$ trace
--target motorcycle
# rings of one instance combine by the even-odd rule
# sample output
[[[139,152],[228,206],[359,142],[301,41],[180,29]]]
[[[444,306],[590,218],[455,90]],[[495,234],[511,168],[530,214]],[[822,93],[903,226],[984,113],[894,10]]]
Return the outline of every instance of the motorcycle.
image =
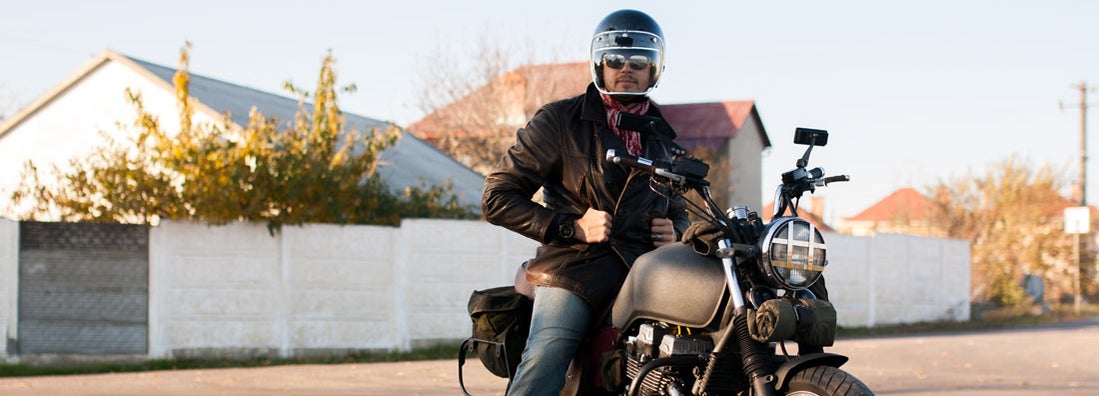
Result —
[[[853,396],[874,394],[861,380],[839,368],[849,359],[842,355],[822,352],[835,341],[836,317],[834,307],[810,291],[827,265],[827,247],[819,230],[810,222],[798,216],[798,204],[803,194],[836,182],[850,181],[847,175],[827,176],[823,168],[807,168],[812,149],[827,145],[828,131],[797,127],[793,143],[809,146],[794,168],[782,174],[782,181],[776,190],[772,220],[766,223],[746,206],[736,206],[723,212],[715,202],[706,179],[710,166],[675,145],[671,162],[655,161],[607,150],[605,160],[647,172],[651,189],[669,197],[695,191],[700,202],[687,199],[688,209],[698,219],[683,236],[689,243],[668,244],[640,256],[633,265],[613,305],[610,316],[611,348],[584,346],[572,365],[563,394],[678,395],[742,395]],[[659,133],[659,118],[642,124]],[[797,354],[789,354],[785,342],[797,342]]]
[[[709,166],[700,160],[680,152],[671,163],[653,161],[608,150],[606,160],[650,172],[653,188],[673,195],[696,191],[702,205],[688,203],[692,213],[703,220],[691,226],[706,230],[700,233],[688,230],[686,238],[697,235],[695,245],[679,244],[666,245],[637,258],[611,310],[611,325],[622,332],[626,372],[625,395],[873,395],[869,388],[854,376],[840,369],[848,357],[821,351],[824,346],[832,346],[836,326],[834,309],[809,291],[827,266],[827,247],[821,234],[810,222],[798,216],[797,208],[802,195],[829,184],[851,180],[848,175],[826,176],[824,168],[808,168],[812,148],[827,145],[828,131],[797,127],[793,143],[809,146],[794,168],[782,174],[782,182],[776,190],[772,220],[766,224],[746,206],[736,206],[723,213],[713,199],[705,179]],[[790,356],[784,344],[788,341],[799,342],[799,355]]]

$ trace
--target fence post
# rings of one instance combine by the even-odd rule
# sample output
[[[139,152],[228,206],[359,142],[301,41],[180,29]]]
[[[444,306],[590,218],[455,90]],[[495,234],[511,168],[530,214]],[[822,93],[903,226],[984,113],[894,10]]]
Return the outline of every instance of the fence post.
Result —
[[[398,351],[411,351],[411,337],[409,331],[409,312],[406,291],[409,286],[408,278],[410,250],[409,242],[412,238],[410,227],[404,226],[403,221],[395,231],[395,244],[393,262],[395,291],[393,313],[392,317]]]
[[[876,286],[877,268],[874,252],[878,239],[874,236],[868,237],[867,249],[865,256],[867,263],[867,287],[868,291],[867,298],[867,327],[874,327],[877,321],[876,319],[877,305]]]
[[[0,333],[4,334],[0,341],[0,361],[8,361],[14,363],[18,361],[17,351],[18,329],[18,292],[19,264],[18,256],[19,222],[0,218]]]

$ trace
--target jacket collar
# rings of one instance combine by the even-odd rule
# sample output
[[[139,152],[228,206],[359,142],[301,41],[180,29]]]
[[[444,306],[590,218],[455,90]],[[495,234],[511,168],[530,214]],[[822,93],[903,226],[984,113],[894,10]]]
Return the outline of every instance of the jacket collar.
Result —
[[[601,98],[599,92],[594,83],[589,83],[584,98],[581,115],[581,119],[595,122],[601,126],[606,125],[606,111]],[[663,118],[658,105],[650,99],[650,105],[649,110],[645,115]]]
[[[593,121],[597,123],[597,125],[606,125],[606,111],[602,102],[599,92],[594,83],[589,83],[585,93],[582,107],[581,118],[582,120]]]

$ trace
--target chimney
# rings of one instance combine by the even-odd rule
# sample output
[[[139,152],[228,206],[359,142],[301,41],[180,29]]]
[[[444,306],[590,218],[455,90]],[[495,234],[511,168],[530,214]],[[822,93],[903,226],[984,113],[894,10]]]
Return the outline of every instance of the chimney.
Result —
[[[815,195],[812,195],[810,201],[810,211],[823,219],[825,215],[824,208],[824,197]]]

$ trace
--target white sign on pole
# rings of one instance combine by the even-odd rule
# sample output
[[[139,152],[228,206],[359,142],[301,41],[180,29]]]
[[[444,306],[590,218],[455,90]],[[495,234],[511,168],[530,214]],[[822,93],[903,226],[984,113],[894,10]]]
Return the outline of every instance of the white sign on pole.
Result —
[[[1088,207],[1068,207],[1064,209],[1064,232],[1068,234],[1085,234],[1090,232],[1090,211]]]

